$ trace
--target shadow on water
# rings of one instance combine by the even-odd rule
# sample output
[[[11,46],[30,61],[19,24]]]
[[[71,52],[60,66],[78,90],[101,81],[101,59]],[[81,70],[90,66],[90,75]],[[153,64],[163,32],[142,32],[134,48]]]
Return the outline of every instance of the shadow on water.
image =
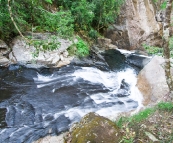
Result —
[[[80,120],[82,116],[90,112],[95,112],[101,115],[108,116],[108,117],[119,112],[129,111],[135,109],[140,105],[139,100],[131,98],[134,89],[132,81],[134,79],[126,79],[126,75],[131,78],[136,76],[137,70],[128,65],[125,56],[114,50],[110,50],[103,54],[105,61],[100,61],[98,60],[93,62],[90,58],[72,62],[70,65],[59,68],[47,68],[33,69],[18,65],[12,65],[7,68],[1,67],[0,70],[0,142],[3,143],[30,143],[38,139],[47,135],[56,135],[64,131],[68,130],[71,124]]]

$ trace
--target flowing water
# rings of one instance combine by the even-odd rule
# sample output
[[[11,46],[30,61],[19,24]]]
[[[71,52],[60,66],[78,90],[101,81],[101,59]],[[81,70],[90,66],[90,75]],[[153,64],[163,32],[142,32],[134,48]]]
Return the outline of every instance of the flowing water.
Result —
[[[95,61],[94,63],[89,60],[78,61],[66,66],[59,68],[42,68],[36,69],[18,65],[12,65],[7,68],[1,67],[0,70],[0,143],[29,143],[47,135],[53,135],[58,134],[69,129],[71,124],[80,120],[82,116],[90,112],[95,112],[103,116],[112,117],[121,112],[125,112],[136,109],[141,106],[142,96],[135,86],[136,82],[136,75],[140,69],[134,66],[127,64],[127,58],[119,52],[114,50],[110,50],[103,54],[105,61]]]

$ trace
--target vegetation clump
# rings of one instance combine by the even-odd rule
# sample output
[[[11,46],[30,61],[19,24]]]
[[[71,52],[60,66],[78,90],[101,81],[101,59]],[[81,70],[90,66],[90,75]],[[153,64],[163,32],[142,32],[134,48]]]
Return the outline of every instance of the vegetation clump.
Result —
[[[133,116],[128,118],[126,117],[122,117],[115,123],[121,128],[121,132],[123,135],[122,140],[119,142],[126,143],[132,143],[137,142],[141,143],[145,142],[149,143],[156,142],[160,143],[158,142],[172,143],[173,139],[173,103],[171,102],[161,102],[154,107],[152,108],[148,108],[141,112]]]
[[[59,44],[55,45],[50,43],[52,43],[39,40],[28,39],[22,35],[25,31],[40,32],[48,32],[63,38],[67,38],[70,39],[73,35],[77,33],[82,39],[78,39],[78,43],[76,45],[77,50],[75,54],[82,57],[88,55],[89,51],[89,45],[83,40],[85,37],[85,41],[90,41],[94,40],[98,37],[99,33],[104,31],[108,26],[114,22],[120,11],[120,8],[124,1],[125,0],[107,0],[109,1],[101,0],[75,0],[71,1],[63,0],[44,0],[40,1],[36,0],[14,0],[16,1],[8,0],[0,0],[0,38],[8,43],[11,42],[13,37],[19,34],[27,41],[35,47],[36,47],[37,54],[41,48],[38,47],[42,45],[42,49],[47,50],[53,50],[57,48]]]
[[[14,27],[13,22],[10,17],[10,12],[9,14],[8,6],[10,6],[12,11],[12,15],[15,21],[21,32],[30,31],[34,31],[53,32],[58,34],[58,35],[67,37],[72,35],[75,32],[85,31],[86,36],[97,36],[96,32],[102,31],[103,29],[107,28],[109,24],[113,23],[118,14],[120,10],[121,5],[123,4],[124,0],[116,0],[118,1],[112,0],[107,1],[101,0],[76,0],[72,1],[62,0],[45,0],[41,1],[35,0],[24,0],[26,1],[18,0],[13,1],[11,0],[1,0],[0,3],[0,38],[4,39],[8,39],[18,33]],[[7,3],[10,2],[10,5]]]

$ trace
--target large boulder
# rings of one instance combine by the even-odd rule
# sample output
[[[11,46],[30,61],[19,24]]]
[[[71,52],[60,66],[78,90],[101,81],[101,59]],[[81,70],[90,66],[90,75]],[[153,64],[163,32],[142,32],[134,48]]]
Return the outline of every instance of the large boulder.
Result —
[[[85,116],[84,116],[80,122],[71,129],[71,137],[70,137],[65,141],[68,143],[108,143],[119,142],[121,138],[121,135],[117,126],[113,122],[106,118],[98,115],[94,113],[90,113]]]
[[[106,37],[112,40],[112,44],[113,44],[123,49],[133,50],[137,48],[141,50],[142,48],[141,44],[147,44],[157,46],[161,46],[162,42],[162,23],[161,25],[162,20],[158,20],[160,19],[155,16],[159,17],[160,15],[158,14],[160,7],[159,3],[154,3],[153,0],[127,0],[121,10],[120,14],[118,18],[113,25],[109,27],[107,31],[105,33],[105,37]]]
[[[69,64],[72,59],[72,58],[68,56],[67,48],[72,45],[72,42],[68,40],[59,38],[60,37],[56,37],[56,40],[60,43],[60,47],[58,49],[52,50],[39,50],[39,52],[37,56],[34,55],[37,54],[37,51],[35,47],[31,45],[27,44],[27,43],[22,37],[18,36],[12,42],[12,51],[9,55],[11,62],[16,63],[20,63],[25,64],[32,63],[44,65],[48,65],[59,66],[57,67],[64,65]],[[48,33],[35,33],[31,35],[33,36],[33,38],[37,40],[48,40],[51,35]]]
[[[166,81],[165,74],[163,66],[164,66],[164,60],[163,58],[158,56],[154,56],[150,62],[142,69],[138,75],[137,80],[137,86],[140,91],[143,95],[144,99],[143,103],[145,106],[150,104],[156,104],[156,103],[164,100],[165,96],[169,91]]]

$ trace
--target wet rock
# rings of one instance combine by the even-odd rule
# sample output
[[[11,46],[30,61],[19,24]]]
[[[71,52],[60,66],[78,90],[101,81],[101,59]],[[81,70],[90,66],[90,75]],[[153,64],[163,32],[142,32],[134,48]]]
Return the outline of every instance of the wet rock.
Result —
[[[121,82],[120,89],[130,90],[129,89],[130,85],[126,82],[125,83],[125,79],[124,78]]]
[[[88,114],[82,118],[82,120],[71,129],[71,136],[66,139],[66,143],[68,143],[70,140],[71,142],[72,143],[106,143],[119,142],[121,137],[121,135],[118,128],[113,122],[106,118],[98,115],[94,113],[90,113]]]
[[[169,92],[168,87],[166,82],[164,68],[163,69],[164,60],[162,57],[156,56],[154,57],[153,57],[151,61],[145,66],[139,74],[137,78],[137,86],[140,91],[143,95],[144,101],[143,99],[143,104],[146,105],[151,104],[155,104],[160,101],[162,101],[164,100],[164,96]]]
[[[127,61],[130,65],[138,67],[140,69],[142,69],[151,59],[151,57],[144,56],[140,56],[135,54],[131,54],[127,56]]]

